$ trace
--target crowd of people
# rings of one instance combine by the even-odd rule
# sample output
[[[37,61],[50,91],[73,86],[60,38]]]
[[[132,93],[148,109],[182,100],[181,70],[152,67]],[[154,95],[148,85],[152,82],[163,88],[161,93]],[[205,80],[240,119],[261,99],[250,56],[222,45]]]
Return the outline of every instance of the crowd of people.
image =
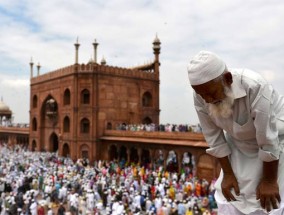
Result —
[[[119,162],[113,161],[95,161],[91,165],[87,159],[79,159],[73,162],[71,159],[57,156],[55,153],[41,152],[32,152],[25,150],[18,146],[12,148],[3,143],[0,147],[0,215],[42,215],[46,214],[50,215],[55,214],[61,215],[66,214],[91,215],[95,214],[108,215],[138,214],[177,215],[203,215],[216,214],[216,203],[213,197],[214,189],[214,182],[209,182],[203,179],[198,179],[193,175],[184,170],[182,173],[168,172],[161,167],[154,169],[148,169],[136,164],[125,166],[121,166]]]
[[[138,131],[151,131],[170,132],[192,132],[201,133],[202,131],[201,127],[199,124],[195,125],[183,124],[168,124],[170,123],[164,124],[160,124],[158,125],[153,123],[147,124],[129,124],[121,123],[116,126],[116,130]]]

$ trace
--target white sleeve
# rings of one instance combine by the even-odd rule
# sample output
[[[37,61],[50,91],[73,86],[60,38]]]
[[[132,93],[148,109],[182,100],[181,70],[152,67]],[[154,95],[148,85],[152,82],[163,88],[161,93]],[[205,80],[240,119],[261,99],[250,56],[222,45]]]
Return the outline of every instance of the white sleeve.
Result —
[[[259,146],[259,158],[263,161],[268,162],[278,160],[280,155],[278,132],[276,124],[277,120],[276,121],[276,116],[275,107],[278,103],[278,94],[273,90],[272,86],[267,84],[261,87],[256,98],[253,102],[251,108],[252,112],[252,116],[254,119],[254,123],[256,130],[256,136],[257,142]]]

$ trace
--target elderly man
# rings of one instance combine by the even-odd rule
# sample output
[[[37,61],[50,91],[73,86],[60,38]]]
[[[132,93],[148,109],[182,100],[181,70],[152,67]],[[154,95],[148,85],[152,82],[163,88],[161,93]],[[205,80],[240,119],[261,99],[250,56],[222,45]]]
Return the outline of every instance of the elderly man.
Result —
[[[284,158],[283,154],[284,142],[284,98],[277,93],[260,75],[252,71],[245,69],[228,69],[223,61],[216,54],[206,51],[201,51],[191,59],[188,68],[188,72],[190,83],[195,92],[194,95],[194,103],[206,141],[209,145],[208,153],[214,156],[219,160],[222,170],[218,179],[215,184],[216,188],[215,198],[218,204],[219,214],[229,215],[258,214],[280,214],[284,214]]]

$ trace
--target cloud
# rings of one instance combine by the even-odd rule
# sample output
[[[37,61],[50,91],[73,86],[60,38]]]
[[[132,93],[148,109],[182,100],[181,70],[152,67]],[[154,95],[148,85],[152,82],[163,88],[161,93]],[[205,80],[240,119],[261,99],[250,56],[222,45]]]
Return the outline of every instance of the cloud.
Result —
[[[8,80],[3,80],[0,82],[3,87],[12,88],[20,88],[18,89],[26,88],[28,87],[30,83],[29,80],[25,79],[6,79]]]
[[[284,2],[276,0],[267,1],[261,0],[256,1],[236,0],[227,1],[223,0],[212,1],[208,0],[179,0],[173,1],[169,0],[145,1],[113,0],[109,1],[97,0],[93,1],[83,0],[60,0],[38,1],[34,0],[24,1],[12,0],[6,1],[0,0],[0,56],[1,60],[0,71],[1,84],[0,91],[7,103],[15,113],[15,120],[29,122],[29,82],[30,74],[29,63],[32,56],[35,65],[39,62],[42,66],[41,73],[45,73],[74,63],[74,43],[78,35],[81,46],[79,50],[79,61],[86,64],[93,54],[92,42],[96,38],[99,43],[98,52],[98,62],[104,56],[108,64],[117,66],[128,67],[143,63],[153,59],[152,42],[157,32],[162,44],[161,55],[160,94],[161,122],[186,123],[194,123],[198,121],[193,105],[191,88],[188,81],[186,68],[189,58],[199,51],[205,49],[215,52],[223,58],[229,67],[245,67],[261,73],[267,78],[280,93],[284,93],[282,68],[284,68],[284,49],[280,48],[284,45],[283,31],[284,27]]]

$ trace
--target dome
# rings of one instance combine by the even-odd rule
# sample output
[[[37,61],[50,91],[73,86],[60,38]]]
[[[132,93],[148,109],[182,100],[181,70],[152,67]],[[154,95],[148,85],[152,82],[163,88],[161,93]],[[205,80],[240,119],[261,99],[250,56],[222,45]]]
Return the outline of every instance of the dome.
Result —
[[[161,43],[157,35],[156,36],[153,42],[154,43],[160,44]]]
[[[104,57],[103,57],[101,61],[101,65],[106,65],[106,61]]]
[[[0,114],[11,114],[11,111],[9,107],[1,100],[0,103]]]

